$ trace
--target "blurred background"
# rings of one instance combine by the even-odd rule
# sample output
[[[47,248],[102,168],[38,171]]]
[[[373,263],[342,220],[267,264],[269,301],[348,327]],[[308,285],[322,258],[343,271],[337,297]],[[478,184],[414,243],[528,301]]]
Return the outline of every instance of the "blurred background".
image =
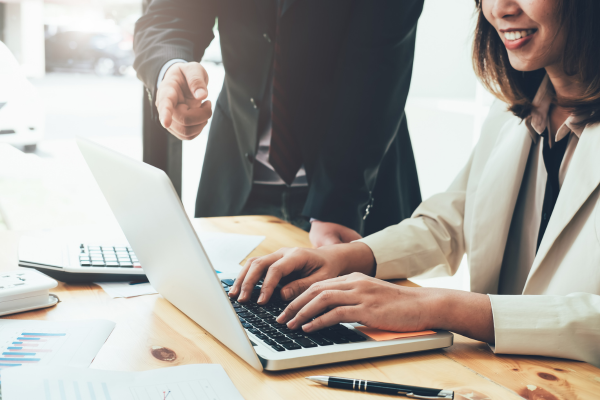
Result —
[[[76,135],[85,136],[135,158],[142,159],[143,102],[145,98],[142,85],[135,76],[132,47],[134,23],[142,14],[142,2],[138,0],[0,0],[0,142],[0,229],[37,230],[115,222],[84,164],[73,141]],[[475,22],[473,0],[425,0],[425,8],[418,25],[416,55],[413,76],[406,112],[417,163],[423,199],[446,189],[468,158],[493,98],[476,82],[470,59],[472,32]],[[208,126],[200,137],[179,147],[183,161],[170,166],[179,182],[182,201],[187,211],[192,215],[207,140]],[[210,77],[209,97],[214,103],[220,91],[224,76],[217,33],[202,61]],[[456,277],[428,279],[420,284],[468,289],[468,274],[463,264]]]

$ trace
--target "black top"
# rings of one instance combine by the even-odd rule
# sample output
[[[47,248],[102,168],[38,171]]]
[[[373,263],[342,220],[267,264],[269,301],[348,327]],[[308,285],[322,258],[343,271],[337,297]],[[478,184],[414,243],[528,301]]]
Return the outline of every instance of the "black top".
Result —
[[[554,143],[551,148],[547,129],[542,135],[543,145],[543,157],[546,170],[548,175],[547,180],[542,211],[542,215],[537,244],[536,253],[540,245],[546,230],[560,192],[559,177],[560,168],[567,147],[569,135],[565,136],[561,141]]]

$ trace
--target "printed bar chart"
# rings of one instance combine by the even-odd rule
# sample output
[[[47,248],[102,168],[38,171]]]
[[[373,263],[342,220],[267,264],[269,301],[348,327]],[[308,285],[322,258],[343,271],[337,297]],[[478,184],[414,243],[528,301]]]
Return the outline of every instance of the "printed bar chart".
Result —
[[[38,363],[42,361],[43,356],[47,355],[53,351],[52,346],[62,344],[53,341],[67,337],[67,333],[43,332],[21,332],[17,334],[16,341],[11,342],[12,345],[5,348],[0,357],[0,363],[6,366],[16,366],[24,364]]]
[[[22,333],[21,335],[25,337],[49,337],[66,336],[66,333]]]

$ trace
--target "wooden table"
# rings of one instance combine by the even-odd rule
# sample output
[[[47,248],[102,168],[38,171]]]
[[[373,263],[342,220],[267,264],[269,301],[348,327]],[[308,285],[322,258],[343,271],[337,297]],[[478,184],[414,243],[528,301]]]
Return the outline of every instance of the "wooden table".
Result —
[[[6,318],[23,319],[68,320],[107,319],[117,322],[116,328],[92,364],[91,368],[136,371],[194,363],[221,363],[245,399],[365,399],[389,397],[326,388],[306,381],[304,377],[310,375],[334,375],[384,381],[393,381],[413,385],[455,389],[459,400],[508,399],[600,399],[600,370],[586,363],[538,357],[497,356],[492,353],[486,344],[455,335],[455,345],[447,349],[280,372],[257,372],[159,295],[112,299],[98,286],[91,284],[60,284],[54,291],[62,300],[56,307],[11,316]],[[202,219],[200,224],[203,230],[265,235],[267,239],[250,255],[255,256],[267,254],[285,246],[310,246],[307,233],[273,217],[250,216]],[[0,232],[0,269],[4,271],[17,267],[17,245],[20,232]],[[417,286],[408,281],[400,281],[399,284]]]

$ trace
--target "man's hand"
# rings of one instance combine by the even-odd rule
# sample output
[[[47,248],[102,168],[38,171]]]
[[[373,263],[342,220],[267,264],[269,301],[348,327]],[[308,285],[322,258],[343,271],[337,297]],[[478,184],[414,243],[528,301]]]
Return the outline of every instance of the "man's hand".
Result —
[[[309,236],[311,242],[315,248],[334,244],[349,243],[355,240],[361,239],[362,237],[358,232],[339,224],[314,220],[311,224]]]
[[[198,136],[206,125],[212,114],[211,101],[205,101],[208,95],[207,87],[208,81],[208,75],[205,70],[198,62],[174,63],[167,71],[159,86],[156,98],[156,106],[158,110],[160,122],[174,136],[182,140],[191,140]]]

